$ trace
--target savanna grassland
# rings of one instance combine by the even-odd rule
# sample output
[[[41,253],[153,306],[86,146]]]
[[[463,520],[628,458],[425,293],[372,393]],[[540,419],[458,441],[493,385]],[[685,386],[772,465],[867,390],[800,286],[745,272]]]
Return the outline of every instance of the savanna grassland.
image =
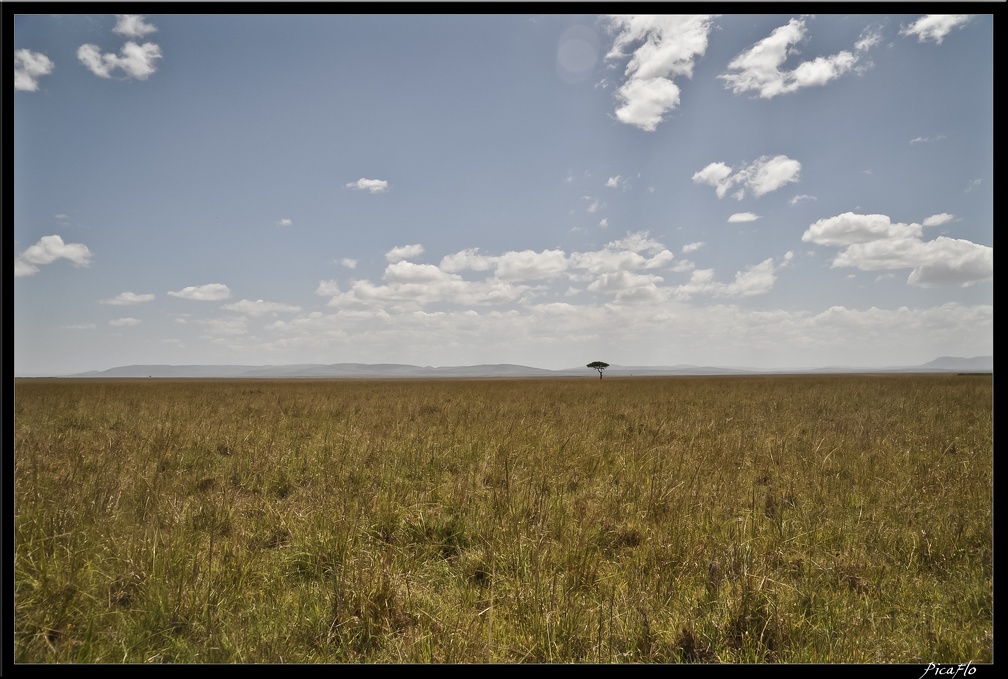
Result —
[[[986,663],[993,662],[993,376],[950,374],[456,380],[15,380],[14,407],[14,661],[20,663]]]

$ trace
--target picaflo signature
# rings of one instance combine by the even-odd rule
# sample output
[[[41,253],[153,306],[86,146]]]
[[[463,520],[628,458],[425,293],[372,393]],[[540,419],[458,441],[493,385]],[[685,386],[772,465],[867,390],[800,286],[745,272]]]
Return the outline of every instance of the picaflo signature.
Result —
[[[941,676],[949,678],[956,678],[960,673],[965,677],[972,675],[976,671],[976,667],[972,665],[972,660],[964,664],[952,665],[944,665],[932,663],[928,664],[924,672],[919,679],[922,679],[931,673],[935,676]]]

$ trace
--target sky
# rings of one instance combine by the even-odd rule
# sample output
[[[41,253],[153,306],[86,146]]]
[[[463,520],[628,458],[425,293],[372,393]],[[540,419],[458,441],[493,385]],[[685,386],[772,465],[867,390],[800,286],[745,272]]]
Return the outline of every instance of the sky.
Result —
[[[623,366],[716,366],[764,369],[913,366],[941,357],[993,355],[993,15],[755,14],[628,16],[569,14],[255,14],[37,15],[13,16],[13,309],[14,375],[55,376],[136,364],[258,365],[372,363],[450,366],[509,363],[553,370],[600,361]]]

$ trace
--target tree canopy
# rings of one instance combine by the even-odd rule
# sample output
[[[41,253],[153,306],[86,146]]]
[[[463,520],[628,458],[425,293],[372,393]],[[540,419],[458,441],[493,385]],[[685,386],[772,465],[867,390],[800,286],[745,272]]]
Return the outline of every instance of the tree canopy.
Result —
[[[602,379],[602,375],[605,369],[609,367],[609,364],[603,361],[594,361],[585,366],[597,370],[599,373],[600,379]]]

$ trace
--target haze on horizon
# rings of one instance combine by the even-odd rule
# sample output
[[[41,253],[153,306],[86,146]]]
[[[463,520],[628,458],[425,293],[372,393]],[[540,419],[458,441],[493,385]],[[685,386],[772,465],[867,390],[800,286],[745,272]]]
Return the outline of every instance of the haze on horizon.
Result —
[[[779,368],[918,366],[941,356],[993,356],[993,15],[739,14],[697,16],[334,14],[14,15],[13,174],[14,375],[64,375],[133,364],[216,365],[395,363],[428,366],[512,364],[557,370],[602,360],[614,365],[695,365]]]

